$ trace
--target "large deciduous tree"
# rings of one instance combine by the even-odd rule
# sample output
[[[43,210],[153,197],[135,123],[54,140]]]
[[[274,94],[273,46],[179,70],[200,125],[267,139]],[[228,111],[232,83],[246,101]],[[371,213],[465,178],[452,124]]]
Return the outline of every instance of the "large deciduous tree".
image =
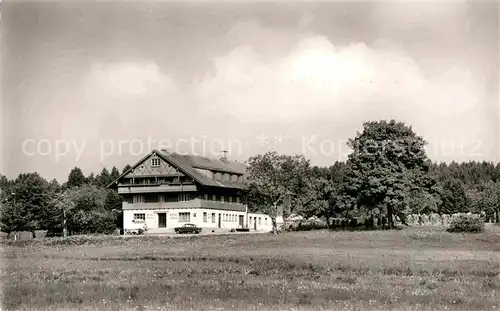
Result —
[[[62,225],[65,217],[68,230],[76,232],[86,232],[101,233],[113,231],[116,227],[116,219],[119,215],[119,211],[113,210],[106,203],[110,201],[111,196],[109,192],[102,188],[97,187],[93,185],[84,185],[78,188],[68,189],[59,195],[55,201],[55,205],[60,212],[58,214],[58,223]]]
[[[273,231],[277,233],[277,227],[276,220],[278,208],[288,204],[288,209],[284,207],[284,211],[292,212],[295,206],[301,203],[301,198],[306,188],[307,181],[311,171],[309,161],[305,159],[302,155],[281,155],[276,152],[268,152],[264,154],[251,157],[248,161],[249,166],[247,179],[248,183],[248,191],[246,199],[250,207],[269,214],[271,217],[273,225]],[[284,212],[283,219],[285,220],[287,215]]]
[[[338,189],[330,180],[322,177],[313,177],[308,180],[308,187],[304,197],[304,201],[299,212],[304,216],[308,218],[313,216],[324,217],[326,220],[327,226],[330,226],[330,219],[334,216],[336,203],[339,194]]]
[[[355,138],[348,141],[348,146],[352,149],[352,153],[348,156],[347,165],[347,181],[346,190],[348,194],[356,199],[356,208],[369,212],[376,209],[380,211],[387,217],[390,229],[394,226],[394,216],[398,216],[404,224],[408,212],[409,198],[414,194],[425,190],[432,184],[428,179],[429,162],[424,147],[426,143],[422,138],[416,135],[412,128],[403,123],[392,120],[390,121],[366,122],[363,126],[363,132],[358,134]]]
[[[51,183],[49,183],[37,173],[25,173],[20,175],[8,185],[2,193],[1,199],[2,199],[0,218],[0,222],[1,230],[6,232],[45,229],[53,228],[55,212],[51,203],[53,198],[56,194],[57,188]]]

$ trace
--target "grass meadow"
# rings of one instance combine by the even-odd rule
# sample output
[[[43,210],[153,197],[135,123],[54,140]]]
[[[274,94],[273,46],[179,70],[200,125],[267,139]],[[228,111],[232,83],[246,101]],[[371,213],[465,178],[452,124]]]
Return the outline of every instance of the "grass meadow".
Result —
[[[500,310],[500,229],[492,228],[481,234],[449,234],[443,229],[409,228],[397,231],[351,232],[291,232],[275,236],[270,234],[199,236],[174,238],[155,236],[72,238],[65,239],[59,238],[25,242],[3,242],[1,280],[2,310],[274,310]]]

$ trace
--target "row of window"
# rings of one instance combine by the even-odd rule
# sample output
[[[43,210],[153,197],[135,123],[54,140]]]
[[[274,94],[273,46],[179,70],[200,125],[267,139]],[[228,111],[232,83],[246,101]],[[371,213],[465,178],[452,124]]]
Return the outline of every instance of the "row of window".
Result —
[[[191,217],[191,212],[178,212],[179,222],[184,222],[189,223],[191,220],[190,215]],[[238,216],[240,215],[234,214],[223,214],[222,221],[227,222],[238,222]],[[134,220],[145,220],[145,213],[134,213]],[[249,221],[250,223],[258,221],[259,226],[262,221],[262,217],[249,217]],[[208,222],[208,213],[203,211],[203,222],[206,223]],[[216,222],[216,213],[211,213],[211,222],[214,223]],[[264,218],[264,222],[267,226],[267,217]],[[193,218],[196,218],[196,213],[193,213]]]
[[[228,203],[240,203],[240,197],[224,196],[220,196],[220,202],[224,204],[226,197],[228,201]],[[190,201],[191,197],[190,193],[179,193],[177,199],[179,202],[183,202]],[[145,203],[145,196],[143,195],[134,195],[133,198],[133,203]],[[219,196],[215,195],[210,196],[207,194],[204,195],[204,201],[208,201],[210,197],[212,201],[216,202],[218,197]],[[158,202],[166,202],[166,200],[165,195],[161,194],[159,195],[158,196]]]
[[[227,196],[227,197],[222,195],[221,197],[220,195],[220,202],[223,203],[225,202],[225,198],[227,198],[228,201],[226,202],[230,203],[234,203],[232,202],[239,203],[240,203],[240,197],[236,197],[234,198],[231,196]],[[205,201],[209,201],[210,196],[211,197],[211,201],[217,201],[217,195],[213,195],[209,196],[208,194],[204,194],[204,199]]]
[[[190,201],[191,199],[191,197],[189,193],[181,193],[180,195],[179,193],[177,198],[179,202],[183,202]],[[134,195],[133,198],[133,203],[145,203],[145,196],[143,195]],[[161,194],[163,195],[158,195],[158,202],[165,202],[165,195]]]
[[[178,214],[179,222],[187,222],[187,223],[191,221],[191,217],[190,219],[191,213],[189,212],[179,212]],[[238,215],[236,214],[223,214],[222,219],[222,221],[227,222],[237,222],[238,220]],[[145,220],[145,213],[134,213],[134,221],[139,220]],[[208,222],[208,214],[207,212],[203,212],[203,222],[206,223]],[[211,222],[214,223],[216,222],[216,213],[211,213]],[[193,218],[196,218],[196,213],[193,213]],[[259,220],[259,225],[260,223],[260,218]]]
[[[242,183],[243,181],[243,177],[242,175],[219,172],[216,172],[212,171],[212,178],[215,180],[225,181],[234,182],[238,182]],[[161,162],[160,158],[151,158],[151,167],[159,167],[161,166]]]
[[[237,182],[242,183],[243,181],[243,176],[241,175],[227,173],[217,172],[212,172],[212,178],[215,180],[233,182]]]
[[[182,181],[180,176],[174,176],[172,177],[155,177],[157,178],[149,177],[137,177],[125,179],[123,180],[124,184],[144,185],[157,184],[177,184],[182,182],[186,182],[185,178],[183,177],[182,176]]]
[[[258,221],[259,226],[261,223],[261,217],[256,218],[258,217],[249,217],[249,222],[252,223],[252,221],[256,222]],[[267,226],[267,217],[264,218],[264,222]]]

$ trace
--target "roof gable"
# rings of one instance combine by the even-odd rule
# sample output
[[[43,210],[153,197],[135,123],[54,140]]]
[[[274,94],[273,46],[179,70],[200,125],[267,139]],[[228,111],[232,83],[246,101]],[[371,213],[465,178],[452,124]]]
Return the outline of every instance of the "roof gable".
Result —
[[[183,176],[185,175],[175,167],[171,165],[166,161],[162,158],[153,153],[151,154],[141,161],[127,174],[123,177],[125,178],[130,177],[149,176],[162,175],[179,176]],[[157,163],[153,163],[153,159],[158,159],[154,161]]]
[[[233,181],[221,181],[213,179],[198,170],[199,169],[204,169],[241,175],[244,175],[246,171],[246,165],[242,163],[231,161],[224,161],[212,159],[204,157],[187,155],[181,155],[177,153],[170,153],[163,151],[153,150],[128,170],[123,173],[115,180],[106,187],[110,187],[117,184],[123,177],[136,172],[137,168],[153,156],[158,156],[165,164],[165,168],[172,167],[178,172],[189,176],[202,186],[231,188],[236,189],[245,189],[245,184]],[[140,170],[145,170],[143,166]]]

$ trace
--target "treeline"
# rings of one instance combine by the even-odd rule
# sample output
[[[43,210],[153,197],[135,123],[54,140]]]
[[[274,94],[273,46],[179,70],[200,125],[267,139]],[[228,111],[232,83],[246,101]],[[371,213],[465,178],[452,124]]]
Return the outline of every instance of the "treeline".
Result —
[[[485,220],[500,222],[500,165],[489,162],[443,163],[432,163],[428,158],[425,151],[426,140],[416,134],[410,126],[393,120],[364,123],[363,132],[347,142],[352,151],[346,162],[335,162],[331,167],[321,167],[313,166],[301,155],[282,155],[272,152],[250,158],[249,163],[249,190],[247,199],[250,209],[263,211],[275,218],[281,209],[285,218],[292,213],[297,213],[306,217],[316,216],[325,219],[329,225],[333,218],[349,220],[363,219],[364,224],[369,226],[381,220],[389,228],[394,227],[394,219],[406,224],[406,217],[411,214],[437,214],[476,213],[484,215]]]
[[[24,173],[10,181],[6,176],[0,176],[0,200],[1,204],[0,225],[0,230],[7,233],[21,231],[47,230],[51,233],[62,234],[64,227],[71,233],[109,233],[122,227],[121,199],[116,190],[106,189],[106,186],[119,177],[120,173],[115,166],[110,170],[104,167],[99,174],[92,174],[85,176],[80,168],[76,167],[70,171],[67,181],[61,184],[56,180],[48,181],[36,173]],[[130,166],[126,166],[123,171],[127,170]]]
[[[404,223],[409,214],[429,214],[482,213],[487,220],[500,222],[500,165],[489,162],[443,163],[433,163],[428,159],[424,147],[426,142],[403,123],[394,121],[365,122],[363,132],[347,142],[352,151],[346,162],[336,162],[328,167],[313,166],[301,155],[286,155],[270,152],[253,157],[248,160],[248,192],[245,198],[250,210],[270,214],[275,225],[278,209],[283,210],[284,217],[294,212],[306,217],[316,216],[325,219],[330,223],[333,218],[353,219],[364,218],[366,225],[382,219],[389,228],[394,226],[394,219]],[[67,181],[61,185],[56,180],[48,181],[36,173],[20,174],[14,181],[0,175],[1,204],[0,229],[4,232],[44,230],[62,232],[64,225],[71,232],[85,232],[106,233],[122,227],[121,199],[116,191],[105,188],[121,174],[115,166],[110,170],[104,168],[99,174],[86,176],[77,166],[69,172]],[[121,172],[128,169],[128,164]]]

